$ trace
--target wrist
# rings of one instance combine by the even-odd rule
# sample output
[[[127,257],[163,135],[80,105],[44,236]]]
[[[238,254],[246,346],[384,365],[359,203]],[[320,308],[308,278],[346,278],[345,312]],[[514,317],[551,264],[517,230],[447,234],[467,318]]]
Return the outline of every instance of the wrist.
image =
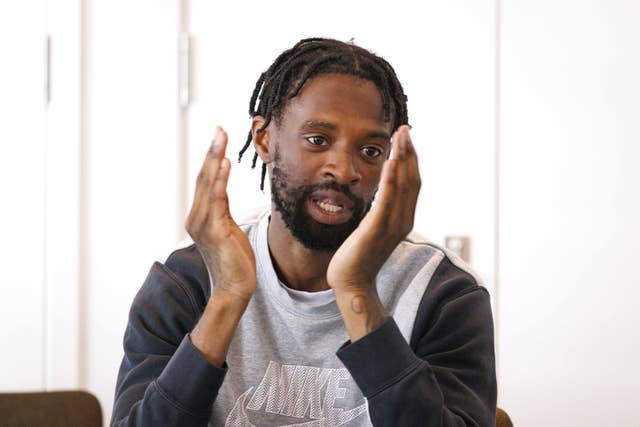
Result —
[[[208,301],[208,305],[224,305],[230,310],[240,310],[243,312],[253,295],[253,291],[255,290],[255,284],[252,286],[243,286],[241,291],[232,286],[215,286],[211,295]]]
[[[215,284],[212,294],[209,300],[210,301],[215,298],[233,306],[240,306],[248,304],[255,291],[257,281],[229,282],[222,279],[214,282]]]
[[[375,287],[370,287],[366,288],[351,288],[334,290],[337,304],[340,310],[351,341],[354,342],[371,332],[383,323],[388,317],[385,309],[380,300],[379,296]]]
[[[204,312],[202,316],[192,331],[190,337],[193,344],[211,364],[222,367],[225,359],[227,351],[236,329],[245,310],[249,302],[249,299],[241,297],[235,293],[222,290],[215,290],[208,302]]]
[[[333,289],[336,294],[342,294],[346,295],[353,294],[368,294],[373,293],[377,294],[375,279],[360,279],[338,280],[333,280],[327,284]]]

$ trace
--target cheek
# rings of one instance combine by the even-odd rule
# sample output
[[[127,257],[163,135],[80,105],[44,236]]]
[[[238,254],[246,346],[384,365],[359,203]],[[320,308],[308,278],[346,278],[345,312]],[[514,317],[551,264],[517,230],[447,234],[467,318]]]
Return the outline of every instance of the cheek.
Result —
[[[281,155],[276,163],[274,161],[274,167],[278,168],[281,172],[285,174],[290,184],[296,184],[300,185],[305,184],[315,183],[318,178],[316,175],[319,166],[314,164],[313,159],[309,156],[300,155],[296,153],[289,153],[286,155]]]
[[[382,172],[382,167],[372,168],[369,164],[369,170],[363,174],[362,185],[363,192],[372,197],[377,191],[379,186]]]
[[[278,162],[272,163],[272,168],[271,173],[273,174],[275,168],[277,171],[278,177],[286,187],[291,188],[312,183],[312,176],[308,174],[309,172],[303,167],[304,163],[302,162],[292,162],[291,159],[284,159],[280,158]]]

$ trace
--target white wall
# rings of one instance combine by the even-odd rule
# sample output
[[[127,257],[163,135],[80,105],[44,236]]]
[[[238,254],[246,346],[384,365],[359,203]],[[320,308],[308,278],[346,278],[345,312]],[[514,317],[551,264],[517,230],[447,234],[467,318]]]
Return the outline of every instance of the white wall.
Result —
[[[0,390],[9,390],[18,388],[37,389],[44,386],[45,290],[44,286],[45,238],[44,232],[45,214],[45,141],[46,118],[44,93],[45,35],[45,10],[43,1],[27,1],[14,4],[0,2],[0,51],[3,57],[0,69],[0,239],[0,270],[3,274],[0,278],[0,325],[2,348],[0,352]]]
[[[45,273],[45,375],[44,387],[48,389],[66,389],[79,387],[80,383],[82,312],[85,302],[82,290],[84,284],[79,278],[81,262],[80,228],[81,176],[81,85],[80,0],[68,1],[48,0],[46,27],[51,46],[50,63],[50,99],[47,109],[46,151],[46,164]]]
[[[637,43],[640,38],[640,3],[629,1],[510,1],[502,1],[502,53],[500,115],[500,226],[499,279],[500,399],[518,427],[552,426],[639,426],[640,370],[637,363],[640,346],[640,313],[636,308],[640,290],[635,269],[640,248],[640,172],[637,165],[640,160],[640,56]]]
[[[128,1],[112,0],[108,2],[92,1],[87,3],[86,66],[86,173],[83,179],[87,188],[86,232],[86,314],[83,385],[97,395],[101,403],[105,420],[110,418],[118,368],[123,354],[122,342],[130,305],[154,261],[166,257],[177,240],[178,173],[177,104],[176,89],[177,3],[169,0]]]
[[[2,197],[0,216],[0,235],[4,239],[0,251],[0,263],[2,296],[0,304],[1,341],[7,343],[0,354],[0,365],[4,367],[0,382],[0,390],[25,390],[75,388],[79,386],[80,305],[78,275],[79,264],[80,100],[80,1],[58,1],[50,0],[0,4],[0,49],[3,53],[3,62],[0,68],[0,133],[0,193]]]

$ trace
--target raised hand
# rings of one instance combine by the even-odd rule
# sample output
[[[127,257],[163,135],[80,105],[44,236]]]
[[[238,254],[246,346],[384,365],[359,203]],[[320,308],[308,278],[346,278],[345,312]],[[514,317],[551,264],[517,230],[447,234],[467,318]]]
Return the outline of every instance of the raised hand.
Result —
[[[417,156],[409,135],[409,126],[403,125],[392,136],[392,152],[390,158],[384,163],[378,194],[374,205],[361,222],[357,229],[349,236],[332,257],[327,270],[327,283],[334,291],[352,341],[365,335],[382,322],[386,316],[379,299],[375,286],[376,275],[391,253],[413,228],[415,210],[421,183],[419,174]]]
[[[190,334],[191,342],[209,362],[217,366],[223,366],[229,346],[239,322],[256,288],[256,266],[255,257],[246,234],[240,229],[230,214],[226,189],[230,171],[230,160],[224,157],[228,138],[225,131],[217,127],[216,134],[198,177],[193,205],[186,222],[186,228],[201,254],[214,285],[214,289],[203,314]]]
[[[194,201],[186,223],[186,229],[199,250],[215,285],[216,292],[223,291],[248,301],[254,292],[256,284],[256,266],[255,257],[246,235],[238,226],[231,216],[229,209],[228,198],[226,189],[230,171],[230,161],[225,155],[228,136],[224,130],[217,128],[216,134],[197,179]]]

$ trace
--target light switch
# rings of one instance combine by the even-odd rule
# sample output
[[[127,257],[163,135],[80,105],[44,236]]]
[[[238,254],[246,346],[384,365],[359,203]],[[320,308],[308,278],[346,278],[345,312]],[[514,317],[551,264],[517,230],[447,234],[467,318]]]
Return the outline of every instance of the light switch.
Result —
[[[470,264],[470,238],[467,236],[445,236],[445,247],[450,250],[454,252],[462,259],[466,262]]]

